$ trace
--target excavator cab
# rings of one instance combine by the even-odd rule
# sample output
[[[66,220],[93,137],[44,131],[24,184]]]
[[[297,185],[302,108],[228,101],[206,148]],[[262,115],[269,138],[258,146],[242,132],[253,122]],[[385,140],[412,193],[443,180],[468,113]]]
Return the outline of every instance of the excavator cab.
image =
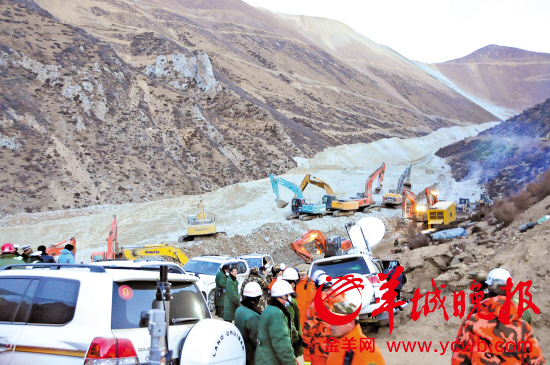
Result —
[[[339,236],[333,236],[326,239],[326,243],[325,258],[342,255],[345,250],[343,249],[350,249],[351,245],[349,241],[343,237]],[[344,241],[348,241],[348,245],[343,245]]]
[[[323,205],[324,203],[326,207],[326,209],[332,209],[332,202],[337,200],[336,196],[332,195],[324,195],[322,201]]]
[[[292,213],[297,213],[301,212],[301,209],[303,205],[307,205],[306,204],[304,199],[294,198],[292,200],[291,209]]]

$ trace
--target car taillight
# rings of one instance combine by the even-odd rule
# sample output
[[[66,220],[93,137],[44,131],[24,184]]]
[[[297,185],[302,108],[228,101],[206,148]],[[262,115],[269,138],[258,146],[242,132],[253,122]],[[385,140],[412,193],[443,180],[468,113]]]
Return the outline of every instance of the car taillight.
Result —
[[[88,354],[86,358],[85,365],[137,365],[139,362],[135,349],[131,341],[127,339],[105,338],[97,337],[92,342],[88,351]]]
[[[375,297],[375,304],[377,304],[381,302],[381,298],[377,297]]]

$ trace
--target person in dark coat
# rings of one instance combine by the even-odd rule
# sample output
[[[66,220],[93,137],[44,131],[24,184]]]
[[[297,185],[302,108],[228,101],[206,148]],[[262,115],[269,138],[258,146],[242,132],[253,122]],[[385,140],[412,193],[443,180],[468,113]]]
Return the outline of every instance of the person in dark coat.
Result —
[[[40,255],[44,263],[55,263],[55,260],[53,256],[47,254],[46,252],[46,248],[44,245],[40,245],[38,248],[38,252],[42,255]]]
[[[290,294],[294,292],[289,283],[283,280],[279,280],[273,285],[271,294],[272,296],[266,308],[262,313],[258,331],[258,341],[256,349],[255,362],[262,365],[297,365],[291,341],[291,320],[290,315],[286,308],[290,307],[291,298]]]
[[[63,249],[61,254],[58,259],[58,263],[65,263],[74,264],[75,262],[75,257],[73,252],[72,251],[74,250],[74,246],[70,244],[66,244],[64,249]]]
[[[400,293],[404,284],[408,281],[407,280],[403,272],[402,272],[397,279],[399,281],[399,285],[397,286],[395,290],[397,294],[396,300],[400,300],[401,298]],[[383,273],[388,273],[389,275],[386,280],[389,281],[392,277],[395,272],[395,268],[399,266],[401,266],[398,262],[396,265],[387,269],[387,272],[385,272],[386,270],[383,271]]]
[[[227,276],[227,272],[229,269],[229,265],[223,265],[220,269],[215,278],[216,287],[215,298],[216,313],[215,314],[219,317],[223,318],[223,314],[225,297],[225,293]]]
[[[255,357],[260,319],[262,309],[259,304],[263,292],[261,286],[256,282],[250,282],[243,287],[243,299],[240,306],[235,313],[235,325],[241,333],[245,344],[246,354],[246,365],[255,365]]]
[[[240,304],[239,301],[239,290],[238,288],[239,284],[236,277],[237,273],[237,269],[232,267],[229,271],[229,276],[226,281],[226,289],[224,303],[224,312],[223,319],[228,322],[232,322],[235,317],[235,313]]]

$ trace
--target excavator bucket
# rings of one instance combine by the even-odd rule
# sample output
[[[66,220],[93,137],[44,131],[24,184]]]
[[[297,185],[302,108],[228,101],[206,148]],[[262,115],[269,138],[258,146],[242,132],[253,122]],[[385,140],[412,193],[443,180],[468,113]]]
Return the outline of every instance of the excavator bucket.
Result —
[[[375,194],[380,194],[381,190],[381,189],[382,188],[379,187],[375,188],[374,193]]]
[[[282,208],[286,207],[289,203],[285,201],[281,200],[278,200],[277,202],[277,206],[278,208]]]

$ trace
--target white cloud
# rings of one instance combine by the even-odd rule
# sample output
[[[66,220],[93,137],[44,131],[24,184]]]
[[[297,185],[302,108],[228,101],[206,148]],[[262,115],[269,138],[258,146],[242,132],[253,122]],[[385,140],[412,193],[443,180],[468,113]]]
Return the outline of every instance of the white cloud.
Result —
[[[521,48],[532,51],[550,53],[550,40],[548,42],[550,10],[550,0],[375,0],[346,0],[330,1],[308,0],[243,0],[249,4],[283,13],[315,16],[335,19],[343,22],[374,41],[392,48],[410,59],[426,62],[441,62],[462,57],[478,49],[490,44]]]

